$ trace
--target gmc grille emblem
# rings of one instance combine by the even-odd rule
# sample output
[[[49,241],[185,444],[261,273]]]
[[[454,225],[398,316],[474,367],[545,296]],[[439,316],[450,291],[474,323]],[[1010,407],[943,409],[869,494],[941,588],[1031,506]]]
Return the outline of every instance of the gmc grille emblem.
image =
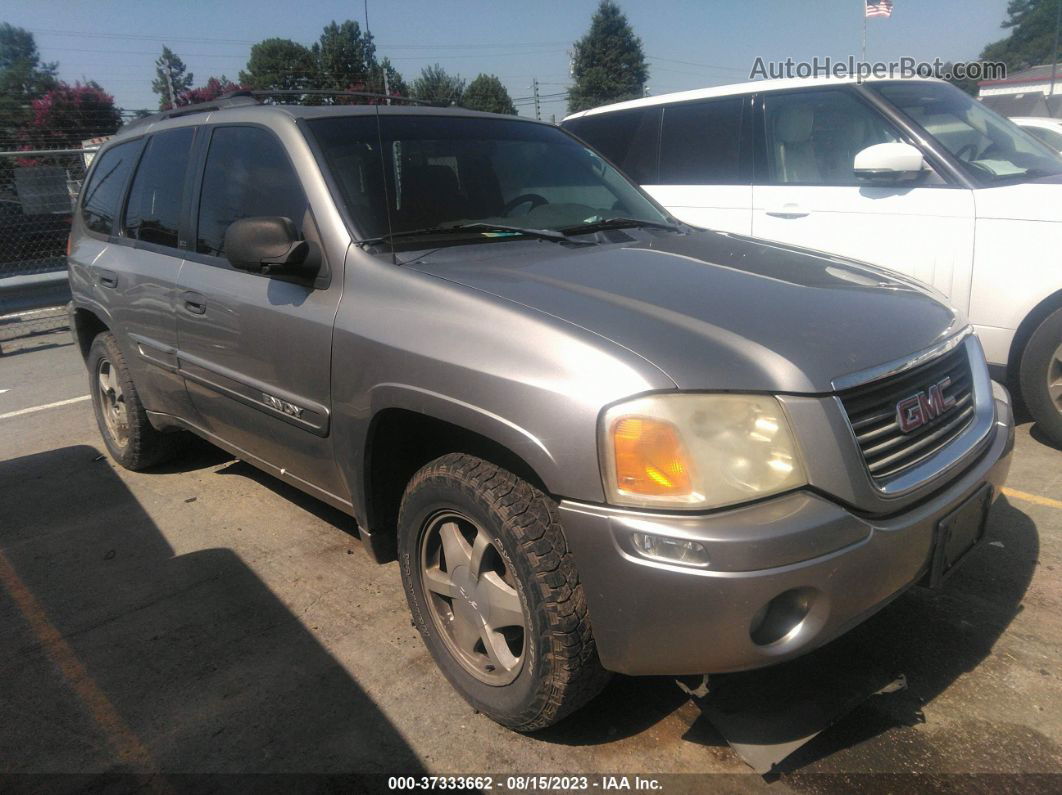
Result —
[[[901,432],[908,433],[917,429],[937,418],[955,406],[956,402],[952,396],[945,396],[944,390],[951,385],[951,377],[946,377],[937,383],[916,394],[899,401],[896,405],[896,417]]]

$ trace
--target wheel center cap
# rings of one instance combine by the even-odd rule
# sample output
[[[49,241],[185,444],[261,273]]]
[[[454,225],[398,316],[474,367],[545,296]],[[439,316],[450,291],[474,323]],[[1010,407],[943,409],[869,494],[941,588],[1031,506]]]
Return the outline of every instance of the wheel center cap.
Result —
[[[451,578],[457,591],[458,598],[455,602],[478,615],[482,615],[489,606],[479,597],[477,584],[472,577],[467,566],[459,566],[453,571]]]

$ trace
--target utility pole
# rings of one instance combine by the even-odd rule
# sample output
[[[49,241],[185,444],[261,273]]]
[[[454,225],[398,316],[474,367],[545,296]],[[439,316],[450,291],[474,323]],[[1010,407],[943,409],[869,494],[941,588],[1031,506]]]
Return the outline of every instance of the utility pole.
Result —
[[[1056,0],[1056,22],[1054,34],[1053,54],[1051,80],[1049,93],[1049,97],[1054,95],[1056,81],[1058,61],[1059,28],[1062,21],[1062,0]]]
[[[536,120],[541,120],[539,94],[539,87],[537,77],[533,77],[532,84],[535,114]]]
[[[169,99],[169,104],[171,105],[171,109],[176,109],[177,106],[175,94],[172,78],[172,64],[170,60],[166,58],[165,65],[165,74]]]

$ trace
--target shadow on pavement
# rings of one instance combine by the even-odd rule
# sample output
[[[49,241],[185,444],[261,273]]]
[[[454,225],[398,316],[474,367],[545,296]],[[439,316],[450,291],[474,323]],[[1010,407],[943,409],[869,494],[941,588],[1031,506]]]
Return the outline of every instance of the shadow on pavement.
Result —
[[[374,702],[232,550],[218,548],[176,555],[147,513],[106,463],[92,463],[97,451],[82,445],[0,462],[0,773],[287,773],[423,773],[419,759]]]

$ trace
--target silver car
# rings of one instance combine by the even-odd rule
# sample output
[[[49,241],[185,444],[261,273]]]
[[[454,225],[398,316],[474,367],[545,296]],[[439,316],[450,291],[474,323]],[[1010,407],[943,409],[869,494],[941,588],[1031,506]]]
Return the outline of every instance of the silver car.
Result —
[[[470,703],[505,726],[528,731],[554,723],[599,693],[610,671],[639,675],[720,672],[767,666],[812,650],[855,625],[916,582],[939,585],[978,541],[1009,466],[1014,431],[1007,392],[990,380],[980,345],[958,313],[915,282],[853,261],[680,224],[601,156],[553,125],[450,108],[266,106],[237,97],[153,116],[125,128],[97,154],[79,201],[69,252],[72,324],[88,368],[96,416],[109,453],[128,469],[146,469],[175,454],[189,431],[353,516],[367,551],[380,563],[397,559],[415,624],[443,674]]]

